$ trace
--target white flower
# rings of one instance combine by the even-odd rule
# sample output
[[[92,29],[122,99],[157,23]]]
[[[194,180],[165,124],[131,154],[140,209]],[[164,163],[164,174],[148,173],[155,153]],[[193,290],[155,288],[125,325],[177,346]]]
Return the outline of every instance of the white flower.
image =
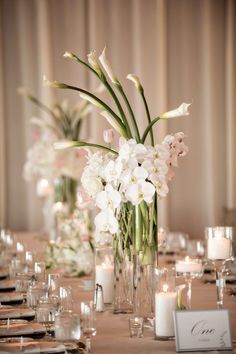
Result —
[[[143,88],[137,75],[132,74],[128,74],[127,77],[127,79],[133,82],[134,82],[135,85],[137,89],[141,92],[143,91]]]
[[[159,144],[158,144],[154,146],[156,147],[148,147],[148,152],[147,157],[152,159],[155,160],[168,160],[168,159],[170,155],[169,148],[166,147],[166,146]]]
[[[94,49],[93,51],[91,51],[88,55],[88,61],[92,68],[99,74],[101,73],[101,69],[97,59],[96,52]]]
[[[106,129],[108,130],[104,130],[103,133],[103,138],[105,143],[110,144],[111,144],[114,139],[115,135],[114,130],[112,129]]]
[[[114,210],[119,207],[119,206],[121,202],[121,197],[120,193],[116,190],[110,185],[108,185],[105,187],[105,191],[103,191],[97,194],[96,200],[96,204],[99,208],[103,210],[109,208],[110,208],[113,210]]]
[[[153,185],[154,184],[158,197],[162,197],[160,198],[166,197],[166,196],[168,193],[169,189],[167,183],[166,177],[161,175],[159,175],[159,176],[152,180]]]
[[[152,181],[159,175],[166,175],[168,172],[168,167],[166,161],[162,160],[158,160],[150,161],[152,160],[147,160],[143,162],[142,167],[147,170],[149,175],[149,179]]]
[[[89,95],[85,93],[81,92],[80,91],[79,95],[82,99],[86,100],[94,105],[99,108],[102,108],[103,110],[103,106],[95,99]]]
[[[114,161],[112,160],[108,162],[103,171],[102,175],[106,182],[111,183],[109,182],[113,182],[116,184],[119,178],[122,171],[122,163],[119,161]]]
[[[125,131],[113,116],[108,112],[104,110],[105,111],[101,111],[100,113],[108,122],[121,136],[125,136],[126,135]]]
[[[103,210],[99,213],[96,216],[94,220],[95,225],[98,232],[110,232],[111,234],[115,234],[118,230],[118,222],[113,213],[112,209],[108,208],[108,209]]]
[[[150,204],[155,193],[155,189],[152,183],[144,181],[140,182],[140,183],[128,186],[125,195],[128,200],[133,203],[132,204],[136,205],[140,204],[143,200],[147,203]]]
[[[99,60],[110,79],[114,84],[118,84],[119,82],[114,73],[109,62],[106,57],[106,49],[105,47],[102,53],[99,57]]]
[[[162,119],[178,117],[183,116],[189,115],[188,107],[192,104],[190,103],[182,103],[178,108],[164,113],[160,115],[161,120]]]
[[[96,194],[103,190],[103,185],[101,181],[101,179],[92,173],[90,169],[89,168],[85,168],[81,178],[81,182],[85,190],[90,197],[95,198]]]

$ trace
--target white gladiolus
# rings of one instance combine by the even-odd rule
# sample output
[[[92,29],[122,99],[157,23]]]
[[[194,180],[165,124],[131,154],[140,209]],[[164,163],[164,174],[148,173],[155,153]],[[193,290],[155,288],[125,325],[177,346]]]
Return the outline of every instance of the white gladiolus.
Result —
[[[102,53],[99,57],[99,60],[110,79],[114,84],[118,84],[119,82],[114,73],[109,62],[106,57],[106,49],[105,47]]]
[[[189,115],[188,107],[192,104],[190,103],[182,103],[178,108],[164,113],[160,115],[161,120],[162,119],[165,119],[177,117],[185,116]]]

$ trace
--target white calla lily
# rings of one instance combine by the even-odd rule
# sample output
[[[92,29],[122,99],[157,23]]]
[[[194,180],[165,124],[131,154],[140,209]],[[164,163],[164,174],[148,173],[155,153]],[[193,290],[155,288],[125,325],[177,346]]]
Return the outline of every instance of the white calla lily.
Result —
[[[86,100],[94,105],[99,108],[102,108],[103,110],[103,106],[95,99],[89,95],[86,95],[88,94],[81,92],[83,93],[79,93],[79,95],[82,99]]]
[[[132,74],[128,74],[127,77],[127,79],[133,82],[138,90],[138,91],[143,92],[143,88],[141,84],[140,80],[137,75]]]
[[[105,47],[102,53],[99,57],[99,60],[108,76],[110,79],[114,84],[119,84],[119,82],[114,73],[108,60],[107,61],[106,53],[106,49]]]
[[[164,113],[160,115],[160,118],[163,119],[173,118],[178,117],[185,116],[189,115],[188,107],[192,104],[190,103],[182,103],[178,108]]]
[[[106,111],[101,111],[100,113],[108,122],[121,136],[124,136],[125,134],[125,132],[120,125],[119,125],[114,117]]]
[[[96,52],[95,50],[94,50],[90,52],[87,57],[88,57],[88,61],[92,68],[100,75],[101,73],[101,69],[99,63],[97,59]]]

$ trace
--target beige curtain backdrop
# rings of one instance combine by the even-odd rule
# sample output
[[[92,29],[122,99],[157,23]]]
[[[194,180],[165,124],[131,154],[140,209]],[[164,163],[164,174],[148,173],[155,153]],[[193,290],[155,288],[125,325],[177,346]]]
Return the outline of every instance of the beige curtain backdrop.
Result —
[[[175,178],[171,183],[168,197],[159,203],[160,207],[159,219],[160,225],[167,226],[174,231],[181,230],[189,233],[192,238],[203,238],[204,226],[224,223],[224,209],[235,210],[236,198],[236,175],[234,138],[236,134],[235,82],[236,4],[234,0],[30,0],[0,0],[0,226],[10,227],[15,230],[36,230],[42,227],[42,206],[35,195],[35,187],[33,183],[26,183],[22,178],[22,172],[27,150],[32,142],[29,121],[30,117],[41,114],[37,109],[17,95],[16,88],[23,85],[42,100],[49,103],[55,97],[59,99],[68,98],[72,105],[77,101],[78,95],[72,92],[51,90],[42,86],[42,78],[44,73],[48,78],[88,88],[96,87],[97,83],[91,75],[76,63],[65,60],[62,55],[66,50],[76,52],[82,59],[94,48],[99,54],[105,45],[112,67],[124,85],[134,106],[139,125],[143,129],[146,123],[142,103],[132,84],[126,80],[127,73],[136,73],[142,81],[153,118],[163,111],[175,108],[182,102],[193,102],[190,116],[160,123],[156,129],[156,133],[160,139],[168,132],[172,133],[182,131],[188,135],[187,142],[190,150],[188,156],[180,161],[180,165]],[[86,123],[83,134],[101,142],[102,132],[106,124],[96,111]]]

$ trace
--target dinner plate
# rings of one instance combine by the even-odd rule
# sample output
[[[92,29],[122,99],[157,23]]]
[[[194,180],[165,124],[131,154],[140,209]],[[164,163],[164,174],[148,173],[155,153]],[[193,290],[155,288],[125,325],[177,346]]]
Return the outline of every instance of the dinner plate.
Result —
[[[0,283],[0,291],[7,290],[11,290],[9,289],[14,290],[16,287],[16,280],[14,279],[8,279],[6,280],[1,280]]]
[[[3,306],[1,307],[0,308],[0,319],[9,319],[7,318],[14,319],[30,319],[35,317],[35,311],[30,308],[24,307],[19,307],[7,306]]]
[[[44,326],[42,324],[35,322],[29,322],[25,323],[17,323],[0,325],[0,337],[6,337],[30,335],[38,335],[45,334],[46,331]]]
[[[13,353],[17,354],[23,352],[21,353],[29,354],[42,353],[46,354],[61,353],[65,353],[65,346],[62,344],[58,342],[50,341],[36,341],[31,340],[27,341],[22,341],[24,342],[18,341],[19,342],[0,343],[0,353],[3,354]]]
[[[13,292],[3,292],[5,293],[0,293],[0,303],[5,303],[16,302],[23,301],[23,295],[21,293]]]

